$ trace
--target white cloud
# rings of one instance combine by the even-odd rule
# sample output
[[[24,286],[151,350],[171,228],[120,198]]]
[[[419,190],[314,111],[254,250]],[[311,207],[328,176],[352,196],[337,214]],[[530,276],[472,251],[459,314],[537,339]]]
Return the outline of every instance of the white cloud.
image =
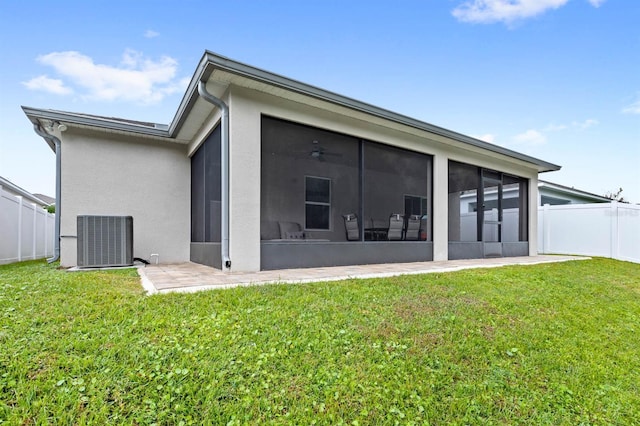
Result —
[[[495,143],[496,137],[494,134],[486,134],[484,135],[475,135],[471,137],[490,143]]]
[[[631,104],[623,108],[622,112],[626,114],[640,114],[640,93],[637,100]]]
[[[572,126],[577,128],[581,130],[585,130],[589,128],[598,124],[599,124],[599,121],[594,119],[587,119],[582,122],[572,122]]]
[[[176,80],[177,66],[177,61],[171,57],[165,56],[156,61],[146,58],[142,53],[131,50],[126,50],[123,55],[121,63],[116,66],[101,64],[96,64],[92,58],[75,51],[54,52],[36,58],[40,63],[53,67],[68,83],[76,86],[82,97],[87,99],[109,101],[121,100],[149,104],[160,102],[166,96],[181,91],[186,87],[184,80]]]
[[[518,145],[533,146],[537,146],[545,144],[548,141],[545,135],[538,131],[533,129],[529,129],[529,130],[517,135],[513,138],[514,142]]]
[[[566,125],[562,124],[558,124],[552,123],[545,127],[542,131],[546,132],[550,132],[566,130],[569,127]]]
[[[598,120],[590,118],[582,121],[574,121],[568,124],[560,124],[552,123],[541,129],[529,129],[512,137],[507,140],[499,140],[495,134],[489,133],[482,135],[471,135],[472,137],[494,144],[499,145],[518,150],[529,151],[534,151],[536,147],[547,144],[549,137],[552,137],[554,132],[569,131],[575,132],[578,131],[583,131],[599,124]],[[637,113],[640,113],[640,100],[639,103],[639,109]]]
[[[159,36],[160,34],[157,32],[152,30],[148,30],[144,33],[144,37],[147,38],[154,38]]]
[[[510,23],[521,19],[528,18],[541,14],[550,9],[555,9],[566,4],[568,0],[475,0],[468,1],[455,8],[452,13],[454,17],[463,22],[482,23],[488,23],[501,22]]]
[[[597,8],[601,6],[606,0],[588,0],[588,1],[592,6]]]
[[[21,83],[30,90],[43,91],[55,94],[64,95],[72,93],[74,91],[70,88],[65,86],[62,80],[49,78],[47,75],[42,75]]]
[[[598,120],[590,118],[583,121],[573,121],[569,124],[558,124],[552,123],[542,129],[542,132],[553,132],[567,130],[572,129],[585,130],[599,124]]]
[[[452,11],[452,15],[460,21],[474,23],[488,23],[503,22],[507,24],[511,24],[516,21],[537,16],[551,9],[557,9],[567,4],[569,0],[468,0],[458,6]],[[598,7],[606,0],[587,0],[593,7]]]

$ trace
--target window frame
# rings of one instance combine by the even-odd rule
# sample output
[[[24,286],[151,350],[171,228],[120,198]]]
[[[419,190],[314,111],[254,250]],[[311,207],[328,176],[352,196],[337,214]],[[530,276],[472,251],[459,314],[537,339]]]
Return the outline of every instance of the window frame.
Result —
[[[423,218],[427,218],[429,213],[428,204],[428,196],[421,195],[407,194],[403,194],[403,198],[404,204],[406,207],[407,200],[408,198],[415,199],[419,199],[420,203],[420,208],[421,212],[420,215],[421,219]],[[407,215],[407,213],[405,210],[405,215]]]
[[[304,224],[304,231],[332,231],[332,211],[331,207],[332,195],[332,185],[331,178],[324,177],[320,176],[306,175],[304,177],[304,209],[305,213]],[[328,207],[328,228],[311,228],[307,226],[307,206],[309,205],[324,206]],[[319,180],[328,181],[328,187],[329,191],[328,196],[328,202],[310,201],[308,200],[307,185],[308,179],[314,179]]]

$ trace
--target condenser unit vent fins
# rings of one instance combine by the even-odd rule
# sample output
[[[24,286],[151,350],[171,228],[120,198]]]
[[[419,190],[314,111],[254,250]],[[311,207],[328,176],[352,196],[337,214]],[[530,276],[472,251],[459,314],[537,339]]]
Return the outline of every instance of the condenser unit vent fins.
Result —
[[[77,261],[78,267],[94,267],[127,266],[133,265],[133,218],[129,216],[94,216],[84,215],[77,217]]]

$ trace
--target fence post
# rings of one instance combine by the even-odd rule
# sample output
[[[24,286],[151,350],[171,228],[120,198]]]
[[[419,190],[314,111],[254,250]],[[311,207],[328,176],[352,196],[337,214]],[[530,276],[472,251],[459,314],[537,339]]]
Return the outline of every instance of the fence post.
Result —
[[[548,215],[549,203],[543,205],[542,218],[542,223],[543,233],[542,231],[543,239],[542,245],[543,249],[543,253],[546,254],[550,253],[550,225]]]
[[[618,202],[614,200],[610,204],[610,208],[609,212],[611,219],[611,226],[610,230],[611,234],[610,245],[611,243],[611,248],[610,257],[613,259],[618,259],[618,246],[619,238],[618,231],[619,233],[618,218]]]
[[[18,242],[17,246],[18,252],[18,256],[17,254],[18,261],[22,261],[22,256],[21,252],[22,248],[22,215],[23,201],[23,197],[21,196],[17,196],[18,200]]]
[[[48,236],[48,212],[49,211],[45,210],[44,219],[44,232],[44,258],[48,257],[48,240],[47,242]]]
[[[37,206],[34,202],[32,205],[34,210],[33,219],[33,227],[32,248],[32,259],[36,259],[37,255],[36,251],[37,241],[37,234],[36,236],[37,228]]]

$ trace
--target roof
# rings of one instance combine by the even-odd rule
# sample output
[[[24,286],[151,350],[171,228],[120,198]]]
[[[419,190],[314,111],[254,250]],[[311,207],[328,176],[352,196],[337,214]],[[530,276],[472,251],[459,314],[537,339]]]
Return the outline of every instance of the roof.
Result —
[[[37,193],[32,194],[49,205],[54,205],[56,201],[57,200],[53,197],[43,194]]]
[[[441,136],[471,146],[503,155],[535,165],[540,172],[559,170],[560,166],[447,129],[400,114],[323,89],[233,60],[206,50],[190,82],[172,122],[168,125],[140,122],[129,120],[52,110],[46,110],[27,107],[23,107],[24,112],[34,124],[40,119],[90,126],[165,138],[176,138],[199,97],[197,87],[199,81],[208,81],[216,71],[225,76],[231,75],[244,81],[250,81],[347,108],[422,131]]]
[[[604,196],[592,193],[574,188],[543,180],[539,180],[538,187],[541,188],[545,188],[551,190],[555,192],[563,193],[567,193],[575,196],[585,198],[593,201],[600,202],[609,202],[613,200]]]
[[[107,117],[82,113],[69,112],[50,109],[41,109],[22,106],[24,112],[35,125],[37,120],[57,122],[63,122],[122,131],[135,133],[146,134],[162,137],[169,137],[167,130],[169,126],[165,124],[152,123],[113,117]]]
[[[5,189],[17,195],[27,199],[41,206],[47,206],[51,204],[44,201],[38,197],[15,184],[8,180],[0,176],[0,186]]]

